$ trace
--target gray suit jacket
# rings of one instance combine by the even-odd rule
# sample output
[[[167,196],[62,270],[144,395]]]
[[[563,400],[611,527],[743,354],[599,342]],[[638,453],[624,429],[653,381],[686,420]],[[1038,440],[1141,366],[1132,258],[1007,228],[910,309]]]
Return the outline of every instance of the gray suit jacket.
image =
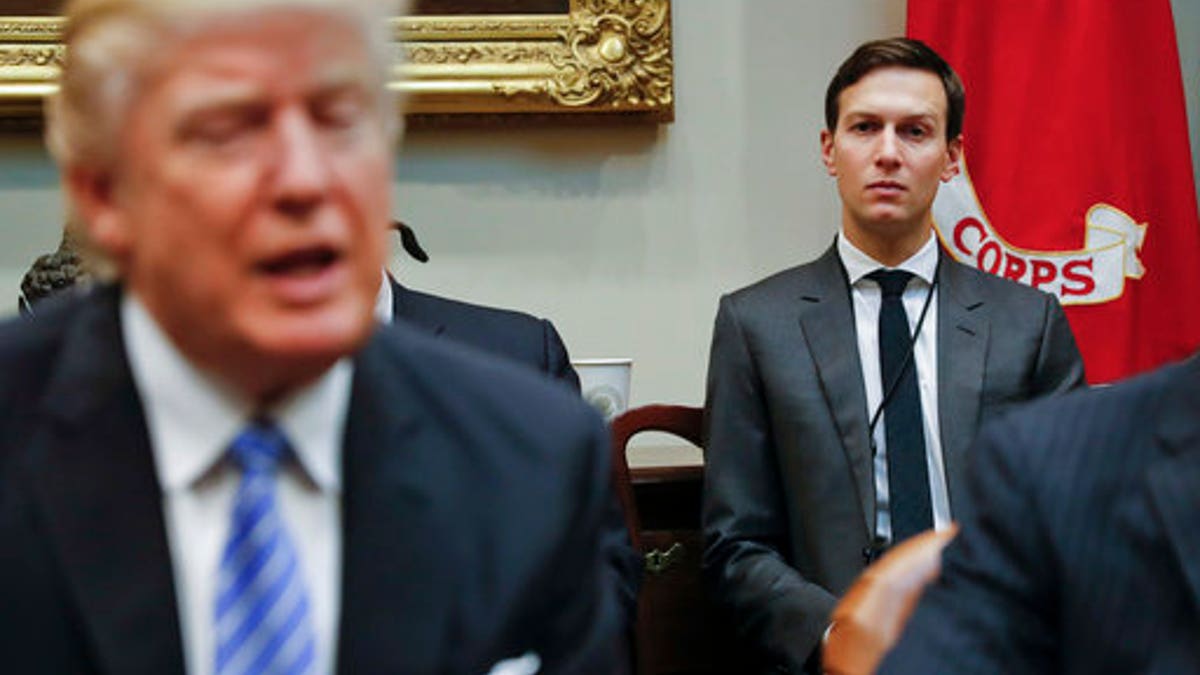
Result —
[[[865,567],[864,551],[872,542],[875,519],[875,494],[867,407],[856,340],[850,292],[837,252],[833,246],[816,261],[790,269],[722,298],[716,320],[710,360],[706,409],[705,564],[718,604],[727,609],[741,636],[769,666],[799,672],[813,653],[836,599]],[[1023,401],[1083,385],[1083,364],[1061,307],[1052,296],[978,271],[944,258],[939,270],[938,315],[938,398],[941,439],[952,511],[960,502],[965,453],[981,422]]]
[[[961,520],[962,531],[945,551],[942,575],[921,600],[898,646],[886,657],[880,673],[1047,674],[1200,674],[1200,358],[1109,388],[1097,389],[1035,405],[986,429],[971,457],[967,488],[972,498]]]

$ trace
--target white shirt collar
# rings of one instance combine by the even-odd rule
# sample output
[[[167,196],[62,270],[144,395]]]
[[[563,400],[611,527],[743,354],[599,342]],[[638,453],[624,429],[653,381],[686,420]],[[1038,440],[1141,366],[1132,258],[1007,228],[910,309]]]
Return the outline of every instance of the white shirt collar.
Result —
[[[387,325],[392,323],[394,310],[393,301],[393,290],[387,272],[383,271],[380,288],[378,292],[374,307],[374,315],[377,321],[382,324]]]
[[[888,268],[851,243],[844,233],[839,233],[837,239],[837,251],[852,286],[856,284],[865,276],[881,268]],[[930,231],[928,241],[909,258],[891,269],[899,269],[907,271],[922,279],[927,284],[932,285],[938,262],[937,238]]]
[[[166,491],[189,489],[219,462],[230,443],[257,411],[251,402],[230,387],[192,364],[175,346],[136,297],[127,291],[122,297],[120,312],[125,347],[133,378],[143,404],[160,486]],[[341,492],[341,449],[349,403],[353,364],[349,358],[342,358],[315,382],[300,389],[265,412],[288,436],[303,472],[323,491]]]

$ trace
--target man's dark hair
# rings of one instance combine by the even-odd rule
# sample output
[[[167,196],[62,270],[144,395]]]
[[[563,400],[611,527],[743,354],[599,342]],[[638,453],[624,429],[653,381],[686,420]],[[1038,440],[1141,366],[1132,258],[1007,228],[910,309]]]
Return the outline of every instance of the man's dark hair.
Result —
[[[923,42],[907,38],[890,38],[868,42],[859,46],[840,67],[828,86],[825,101],[826,128],[831,132],[835,132],[839,113],[839,98],[842,91],[851,86],[876,69],[895,66],[927,71],[936,75],[941,79],[947,100],[947,115],[946,138],[948,142],[961,134],[965,105],[965,92],[960,78],[946,61]]]

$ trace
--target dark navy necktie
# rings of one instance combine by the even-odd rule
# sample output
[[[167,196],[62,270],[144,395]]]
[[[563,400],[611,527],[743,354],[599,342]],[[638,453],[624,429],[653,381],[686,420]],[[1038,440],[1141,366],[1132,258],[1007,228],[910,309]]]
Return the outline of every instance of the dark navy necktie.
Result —
[[[268,423],[253,422],[235,439],[228,452],[242,471],[242,478],[235,498],[229,534],[220,563],[215,612],[215,674],[310,673],[315,670],[315,634],[312,623],[312,612],[296,549],[284,525],[276,499],[275,476],[279,463],[290,452],[287,440],[276,427]]]
[[[867,276],[881,285],[882,299],[879,320],[879,343],[882,387],[885,403],[884,414],[892,545],[932,527],[932,512],[923,427],[922,411],[917,380],[913,340],[902,300],[902,294],[913,274],[900,270],[877,270]]]

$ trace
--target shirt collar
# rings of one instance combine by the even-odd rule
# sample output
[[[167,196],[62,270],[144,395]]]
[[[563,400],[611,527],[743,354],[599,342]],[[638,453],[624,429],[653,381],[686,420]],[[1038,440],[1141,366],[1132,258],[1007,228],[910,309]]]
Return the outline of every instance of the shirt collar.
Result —
[[[166,491],[189,489],[218,463],[235,437],[259,411],[234,389],[192,364],[175,346],[136,297],[127,291],[121,298],[121,325],[132,375],[142,401],[160,486]],[[264,412],[286,433],[303,472],[323,491],[341,493],[341,444],[348,412],[353,362],[344,357],[312,384],[305,386]]]
[[[393,291],[388,274],[385,270],[382,274],[381,284],[376,299],[374,307],[374,315],[377,321],[382,324],[387,325],[392,323],[394,310],[393,300]]]
[[[932,285],[937,268],[939,255],[937,240],[931,230],[927,242],[913,255],[898,265],[890,268],[876,260],[850,242],[843,232],[837,235],[837,251],[852,286],[856,284],[869,274],[881,268],[905,270],[920,278],[927,284]]]

